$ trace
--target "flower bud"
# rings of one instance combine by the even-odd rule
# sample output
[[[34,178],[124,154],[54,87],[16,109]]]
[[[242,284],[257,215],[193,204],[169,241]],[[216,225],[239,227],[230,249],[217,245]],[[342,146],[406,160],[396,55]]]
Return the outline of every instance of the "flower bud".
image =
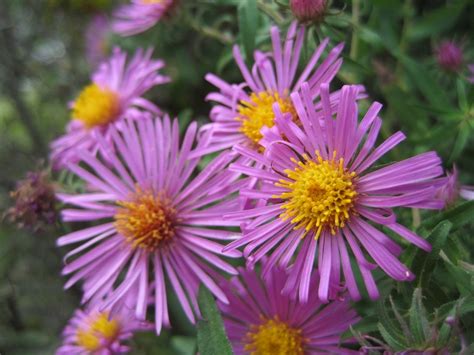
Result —
[[[299,22],[303,23],[320,22],[324,16],[326,10],[327,2],[326,0],[290,0],[290,7],[292,12]]]
[[[40,230],[45,224],[52,224],[56,221],[57,215],[55,207],[55,194],[54,189],[48,178],[48,174],[43,171],[37,172],[29,172],[24,180],[20,180],[17,184],[16,189],[9,194],[14,201],[14,205],[7,211],[6,216],[10,221],[15,223],[20,227],[26,227],[35,230]]]
[[[463,51],[461,47],[456,43],[452,41],[443,41],[436,50],[436,55],[439,66],[443,69],[450,72],[458,72],[462,69],[463,63]]]

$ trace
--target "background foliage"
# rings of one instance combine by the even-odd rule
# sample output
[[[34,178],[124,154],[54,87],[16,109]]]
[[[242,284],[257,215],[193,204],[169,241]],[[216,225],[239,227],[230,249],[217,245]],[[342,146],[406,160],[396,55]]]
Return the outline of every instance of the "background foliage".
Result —
[[[456,74],[444,73],[438,66],[433,54],[438,43],[443,39],[455,40],[463,46],[466,63],[474,63],[474,53],[472,44],[474,3],[468,0],[443,1],[439,0],[355,0],[351,2],[333,1],[323,24],[312,27],[305,42],[310,50],[322,37],[330,36],[333,44],[345,40],[344,65],[338,77],[341,83],[360,83],[365,85],[371,98],[383,103],[383,138],[401,128],[409,138],[388,157],[398,159],[423,151],[436,149],[450,170],[454,162],[460,171],[460,181],[474,185],[472,132],[474,128],[473,86],[466,79],[466,71]],[[67,103],[87,84],[92,69],[85,60],[83,32],[95,12],[111,13],[112,0],[79,1],[57,0],[20,1],[4,0],[0,4],[0,209],[5,212],[11,204],[8,191],[29,171],[46,166],[48,142],[62,133],[69,118]],[[435,350],[446,349],[452,352],[474,353],[474,289],[473,230],[474,202],[465,202],[439,213],[400,212],[403,223],[417,230],[433,244],[433,252],[428,254],[408,245],[402,257],[418,277],[414,282],[407,284],[396,283],[379,272],[378,277],[383,298],[378,302],[363,301],[355,305],[364,320],[351,332],[368,351]],[[155,47],[155,55],[166,60],[165,72],[173,78],[172,83],[153,90],[148,97],[184,122],[193,118],[204,122],[211,106],[203,100],[212,87],[202,79],[207,72],[215,72],[232,82],[240,81],[240,75],[230,56],[233,42],[240,43],[248,57],[256,46],[262,49],[269,48],[268,28],[273,22],[285,29],[292,19],[287,0],[182,0],[175,14],[144,34],[124,39],[110,35],[110,45],[119,44],[127,50],[151,46]],[[50,354],[59,345],[61,330],[79,302],[79,290],[63,291],[60,274],[62,250],[55,249],[55,238],[69,228],[58,223],[35,231],[17,229],[5,219],[0,227],[0,354]],[[219,336],[221,324],[210,295],[203,293],[201,302],[207,321],[198,325],[198,336],[180,312],[175,298],[170,298],[174,327],[158,338],[151,334],[139,334],[134,339],[134,354],[193,354],[198,342],[201,353],[228,354],[226,339],[210,341],[209,336]],[[76,184],[65,175],[55,176],[57,188],[74,189]]]

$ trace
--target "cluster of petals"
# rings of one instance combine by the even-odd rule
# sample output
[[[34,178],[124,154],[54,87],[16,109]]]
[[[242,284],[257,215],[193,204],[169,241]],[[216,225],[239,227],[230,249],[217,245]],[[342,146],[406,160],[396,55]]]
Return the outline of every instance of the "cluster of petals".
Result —
[[[132,299],[129,297],[122,302],[122,307],[112,315],[109,310],[101,310],[96,306],[87,307],[85,310],[77,309],[63,331],[63,344],[56,350],[56,355],[75,355],[94,354],[99,355],[122,354],[127,353],[131,350],[127,343],[132,337],[135,332],[153,330],[153,325],[147,322],[141,321],[136,318],[132,308],[131,310],[126,303]],[[131,292],[129,296],[134,296]]]
[[[374,102],[359,123],[358,119],[357,86],[344,86],[334,115],[331,108],[328,84],[321,85],[321,109],[315,108],[310,86],[303,83],[301,93],[293,93],[291,97],[301,124],[294,123],[275,106],[277,124],[271,129],[262,130],[264,137],[261,142],[265,152],[257,152],[242,145],[234,149],[243,156],[258,162],[262,169],[238,163],[231,165],[230,169],[256,179],[258,183],[247,189],[241,191],[241,195],[254,200],[254,207],[225,216],[230,222],[241,221],[242,236],[227,246],[225,250],[230,250],[245,246],[244,253],[249,265],[253,265],[267,254],[270,258],[263,271],[264,276],[276,265],[289,268],[290,272],[282,292],[307,301],[310,293],[317,292],[321,300],[327,300],[335,296],[343,278],[352,299],[359,300],[361,296],[354,275],[349,254],[354,255],[370,297],[375,300],[379,295],[372,272],[378,265],[391,277],[399,281],[410,281],[416,276],[397,259],[403,249],[377,225],[400,236],[407,241],[427,251],[431,249],[428,242],[397,222],[393,208],[400,207],[438,209],[443,208],[443,201],[435,196],[441,180],[437,178],[443,174],[440,157],[434,152],[423,153],[401,161],[378,167],[373,165],[406,138],[404,134],[398,131],[376,147],[376,143],[382,122],[378,115],[382,105]],[[285,172],[308,160],[318,161],[318,156],[327,161],[333,159],[343,164],[343,169],[354,176],[353,187],[357,194],[346,223],[332,231],[327,228],[323,229],[321,235],[317,235],[314,227],[309,230],[295,228],[293,221],[280,218],[285,201],[278,197],[289,191],[284,185],[292,182]],[[311,275],[315,272],[315,262],[321,279],[317,291],[310,288]]]
[[[86,151],[79,152],[81,162],[68,164],[68,169],[84,180],[89,188],[87,192],[75,195],[59,194],[59,199],[73,207],[61,211],[65,222],[95,222],[94,226],[70,233],[58,239],[58,246],[76,244],[75,248],[66,255],[63,274],[71,276],[65,287],[69,287],[83,279],[83,301],[95,303],[103,298],[102,307],[112,308],[131,291],[138,290],[132,306],[138,319],[145,320],[149,298],[153,298],[156,332],[160,333],[162,326],[170,326],[167,302],[166,284],[171,285],[187,317],[193,324],[199,315],[197,296],[199,285],[204,284],[222,303],[228,300],[217,283],[222,277],[216,269],[232,274],[236,273],[236,269],[222,258],[223,242],[230,240],[235,233],[223,228],[239,224],[222,220],[221,215],[239,209],[240,203],[235,193],[249,182],[245,179],[238,180],[239,174],[224,168],[236,158],[232,152],[223,152],[195,176],[202,154],[209,142],[209,135],[202,135],[197,142],[198,131],[196,122],[189,124],[180,146],[178,120],[171,120],[167,117],[153,119],[144,112],[139,120],[124,120],[121,130],[112,127],[110,131],[111,143],[100,137],[101,148],[96,156]],[[175,215],[172,235],[167,243],[151,248],[139,241],[135,244],[118,228],[117,216],[120,212],[124,201],[132,201],[137,192],[150,192],[155,197],[166,195]],[[233,251],[225,255],[231,257],[240,257],[240,252]]]
[[[248,354],[251,346],[251,334],[268,322],[281,323],[280,332],[268,332],[260,336],[267,336],[268,348],[275,354],[289,354],[288,348],[292,348],[292,353],[311,354],[331,353],[336,354],[355,354],[359,352],[341,347],[342,340],[341,335],[357,322],[359,318],[351,306],[348,298],[341,299],[326,303],[321,302],[315,292],[310,294],[308,299],[305,303],[292,299],[280,291],[286,284],[288,277],[287,271],[279,267],[272,267],[267,277],[263,278],[254,270],[239,268],[239,276],[233,278],[223,286],[230,303],[218,303],[224,319],[224,324],[235,354]],[[318,275],[312,275],[310,282],[311,289],[318,289],[319,279]],[[284,333],[293,332],[296,336],[292,344],[284,338],[289,336]],[[257,353],[267,353],[259,349],[252,349]],[[295,340],[302,343],[294,344]],[[281,348],[286,345],[287,349]]]
[[[91,20],[88,25],[84,33],[85,35],[85,55],[88,62],[94,68],[102,62],[106,58],[107,52],[107,38],[109,34],[110,30],[110,24],[108,18],[103,14],[96,14]]]
[[[271,52],[254,51],[254,63],[249,69],[237,45],[232,52],[244,81],[233,85],[210,73],[205,79],[218,89],[205,98],[214,103],[208,124],[199,129],[195,121],[181,133],[179,124],[142,96],[149,90],[171,80],[158,72],[165,66],[162,60],[152,60],[152,50],[138,50],[129,61],[126,54],[116,47],[110,58],[99,65],[91,80],[108,117],[92,122],[73,115],[64,135],[52,143],[51,160],[56,168],[66,168],[86,183],[84,192],[73,194],[60,193],[56,196],[68,207],[61,212],[64,222],[92,222],[92,226],[59,237],[58,246],[75,245],[66,255],[63,274],[69,276],[66,289],[81,281],[85,311],[77,310],[64,332],[64,343],[57,354],[118,353],[129,351],[124,343],[134,331],[150,329],[147,313],[152,305],[156,333],[171,325],[167,298],[172,290],[191,324],[201,316],[197,300],[199,286],[204,285],[217,299],[235,354],[266,353],[259,350],[259,330],[276,338],[287,331],[284,345],[300,353],[352,353],[341,346],[341,335],[360,319],[348,303],[362,298],[355,274],[360,274],[370,299],[378,299],[379,293],[373,272],[378,267],[396,281],[410,281],[416,277],[400,260],[400,238],[428,252],[432,249],[427,241],[397,221],[394,208],[440,209],[461,197],[474,199],[472,188],[459,185],[456,169],[445,178],[439,156],[430,151],[390,164],[387,154],[406,138],[398,131],[377,145],[382,124],[379,114],[383,105],[373,102],[360,120],[358,100],[366,97],[363,85],[347,85],[332,93],[329,89],[342,64],[342,43],[329,50],[329,39],[324,39],[302,67],[300,63],[306,29],[293,21],[283,42],[277,27],[271,27]],[[120,6],[114,15],[113,30],[122,35],[134,35],[153,27],[170,9],[175,0],[133,0],[127,5]],[[108,30],[106,19],[98,17],[91,25],[88,36],[92,61],[99,61],[102,39],[93,37],[94,28]],[[305,193],[305,200],[293,202],[295,185],[308,167],[315,170],[308,184],[316,193]],[[453,69],[461,59],[452,48],[438,50],[438,60]],[[93,333],[90,343],[77,341],[83,329],[93,329],[97,319],[114,331]],[[237,269],[226,259],[245,257],[246,267]],[[253,118],[249,112],[259,111],[250,136],[245,127]],[[220,151],[203,169],[203,156]],[[239,275],[226,281],[224,274]],[[338,190],[322,197],[330,188]],[[254,270],[261,263],[261,273]]]
[[[246,65],[238,46],[234,46],[233,52],[235,61],[245,81],[239,84],[230,84],[213,74],[206,74],[206,79],[220,91],[208,93],[206,99],[215,103],[210,113],[210,118],[213,122],[207,126],[214,131],[213,145],[216,150],[229,148],[238,143],[251,143],[246,135],[241,130],[242,121],[236,119],[239,115],[239,105],[243,102],[252,103],[251,94],[268,93],[289,101],[289,96],[291,92],[299,90],[303,82],[307,82],[310,88],[312,100],[316,100],[320,93],[320,84],[329,83],[333,80],[342,64],[342,58],[338,58],[343,50],[343,42],[331,49],[328,55],[323,59],[323,53],[328,48],[329,38],[325,39],[314,51],[301,73],[297,73],[305,35],[305,28],[295,22],[290,25],[285,42],[281,40],[279,30],[275,25],[271,29],[271,38],[273,50],[268,52],[255,51],[254,58],[255,62],[250,71]],[[335,92],[330,96],[331,104],[334,106],[339,97],[339,92]],[[362,86],[359,94],[360,98],[364,96]]]
[[[50,159],[56,168],[64,168],[68,162],[78,161],[77,150],[87,150],[95,153],[98,149],[98,136],[103,136],[109,142],[111,136],[110,132],[113,127],[120,130],[123,125],[122,121],[125,117],[134,118],[140,118],[140,111],[144,110],[158,114],[162,111],[154,104],[141,96],[155,86],[169,82],[169,78],[157,72],[165,66],[163,60],[152,60],[152,48],[145,51],[139,49],[130,60],[127,60],[127,53],[116,47],[109,59],[101,64],[93,75],[91,80],[93,85],[113,95],[116,100],[116,109],[113,116],[106,123],[87,128],[81,117],[72,117],[71,122],[67,125],[65,134],[52,142]],[[90,105],[95,105],[94,101]]]
[[[114,16],[115,18],[112,26],[114,31],[124,36],[134,35],[148,30],[161,20],[173,5],[176,0],[131,0],[131,4],[123,5],[116,10]]]

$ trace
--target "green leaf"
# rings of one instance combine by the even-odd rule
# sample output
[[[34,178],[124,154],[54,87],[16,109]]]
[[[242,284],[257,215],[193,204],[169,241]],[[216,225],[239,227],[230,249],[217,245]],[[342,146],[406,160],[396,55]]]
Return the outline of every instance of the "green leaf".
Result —
[[[386,328],[380,323],[379,322],[378,327],[379,331],[386,342],[393,350],[397,351],[402,350],[407,348],[406,344],[404,344],[403,339],[393,337],[392,333],[388,332]]]
[[[410,309],[409,315],[410,323],[410,329],[414,337],[416,344],[421,345],[425,343],[430,334],[429,323],[426,312],[422,302],[422,296],[420,288],[416,288],[413,294],[412,303]]]
[[[463,203],[452,209],[448,210],[426,219],[423,221],[422,226],[424,228],[432,228],[440,222],[444,220],[449,220],[453,225],[453,231],[462,226],[470,222],[473,222],[474,212],[474,200]]]
[[[452,149],[451,155],[449,159],[449,164],[452,164],[452,162],[456,161],[460,155],[463,151],[467,144],[470,136],[470,128],[468,124],[463,122],[463,123],[459,125],[459,129],[456,137],[454,145]]]
[[[426,240],[432,244],[432,251],[429,253],[419,250],[415,256],[412,268],[412,271],[417,275],[418,283],[417,281],[418,287],[424,288],[428,286],[432,274],[438,261],[440,252],[445,244],[449,233],[453,224],[448,221],[443,221],[436,226]]]
[[[171,345],[173,349],[177,355],[194,355],[196,352],[196,341],[194,337],[179,336],[175,336],[171,338]]]
[[[241,44],[243,47],[246,54],[247,59],[252,58],[256,42],[256,38],[259,18],[258,14],[259,14],[256,0],[241,0],[238,9],[238,15],[240,35]]]
[[[379,318],[378,328],[385,340],[393,349],[398,350],[405,348],[406,339],[402,332],[401,333],[396,324],[388,314],[385,305],[383,301],[379,301],[377,304],[377,314]]]
[[[473,296],[474,294],[473,282],[474,278],[472,273],[468,272],[462,268],[451,263],[448,259],[444,259],[445,263],[444,264],[446,268],[452,277],[455,282],[459,292],[464,296],[467,295]]]
[[[433,107],[438,108],[443,108],[450,107],[451,105],[444,90],[432,76],[430,72],[426,70],[425,66],[414,60],[406,56],[401,56],[401,61],[414,83],[419,90]]]
[[[212,294],[205,288],[201,287],[199,291],[199,296],[198,300],[200,309],[202,314],[202,318],[197,325],[197,336],[198,350],[201,354],[212,355],[220,355],[233,354],[232,349],[224,329],[223,322],[217,308]]]

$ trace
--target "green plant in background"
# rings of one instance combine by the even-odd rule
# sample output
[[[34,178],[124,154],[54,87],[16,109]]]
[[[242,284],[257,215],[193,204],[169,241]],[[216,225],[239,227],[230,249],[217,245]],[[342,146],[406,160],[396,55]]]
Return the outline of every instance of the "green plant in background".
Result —
[[[381,295],[379,301],[371,302],[366,291],[361,289],[362,300],[352,304],[362,319],[343,334],[342,339],[350,348],[368,353],[426,352],[470,354],[474,351],[474,281],[473,238],[474,202],[461,200],[471,199],[474,176],[472,134],[474,127],[473,46],[469,39],[474,31],[471,17],[474,7],[470,0],[440,1],[389,0],[351,1],[259,0],[163,0],[154,14],[140,15],[150,21],[136,23],[135,8],[119,16],[117,6],[130,6],[130,2],[41,0],[30,3],[8,0],[0,4],[0,105],[0,204],[4,217],[0,232],[0,315],[0,354],[51,354],[62,342],[61,333],[80,301],[83,290],[79,285],[64,293],[60,275],[64,254],[55,247],[57,237],[91,226],[84,221],[74,226],[56,220],[58,212],[68,207],[52,199],[53,193],[84,194],[90,187],[68,171],[52,172],[52,181],[42,169],[27,174],[48,157],[49,142],[62,135],[72,116],[68,105],[90,82],[90,75],[99,67],[88,59],[92,39],[104,59],[118,46],[131,55],[138,48],[154,47],[154,57],[163,58],[166,64],[162,73],[172,79],[170,83],[149,90],[143,97],[179,119],[182,138],[193,119],[205,126],[212,106],[205,97],[214,90],[203,78],[213,72],[228,83],[240,83],[243,79],[233,60],[233,45],[238,44],[247,65],[252,65],[255,51],[271,51],[270,25],[277,25],[284,34],[295,17],[306,25],[300,64],[307,63],[322,40],[328,36],[331,48],[341,41],[345,42],[344,63],[331,84],[331,89],[338,89],[344,84],[364,84],[368,98],[383,103],[381,137],[386,139],[399,129],[407,133],[408,141],[382,158],[381,165],[434,149],[441,156],[446,172],[456,168],[440,197],[450,202],[443,211],[395,210],[399,221],[433,245],[429,254],[409,244],[387,228],[380,229],[404,248],[400,259],[417,277],[411,282],[396,282],[377,269],[372,273]],[[172,328],[163,329],[159,337],[152,332],[138,332],[128,342],[132,353],[195,354],[231,354],[233,345],[211,293],[202,287],[195,293],[202,316],[195,327],[190,324],[168,280],[165,286]],[[203,158],[195,170],[197,175],[212,162],[215,154]],[[353,275],[357,284],[364,284],[363,275],[358,270]],[[360,112],[366,112],[369,100],[360,100]],[[90,25],[95,15],[103,18],[94,27]],[[244,266],[244,260],[231,260],[234,266]],[[227,228],[230,234],[236,234],[239,228]],[[119,26],[114,22],[118,16],[123,23]],[[16,229],[15,224],[32,228]]]

